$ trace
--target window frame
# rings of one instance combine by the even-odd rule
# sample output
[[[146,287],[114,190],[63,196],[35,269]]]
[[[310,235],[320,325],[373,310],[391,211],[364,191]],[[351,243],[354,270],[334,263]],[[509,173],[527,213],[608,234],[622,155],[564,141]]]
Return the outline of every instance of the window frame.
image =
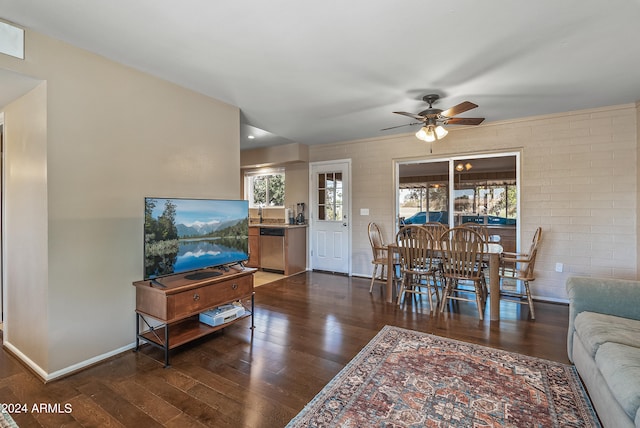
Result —
[[[275,208],[284,208],[286,205],[286,174],[284,168],[272,168],[266,169],[262,169],[245,171],[244,176],[245,188],[244,195],[245,199],[249,202],[249,207],[252,208],[264,207]],[[269,205],[268,203],[262,204],[256,203],[253,197],[254,179],[262,177],[274,176],[275,175],[281,175],[285,187],[282,205]],[[269,201],[269,192],[268,177],[267,179],[266,194],[265,201]]]
[[[477,159],[515,157],[515,185],[510,182],[508,188],[512,186],[516,194],[515,199],[515,205],[509,205],[509,209],[515,208],[516,251],[520,251],[522,219],[522,210],[521,203],[523,196],[521,185],[521,166],[522,150],[500,150],[466,154],[462,155],[442,155],[420,156],[405,158],[393,158],[393,166],[395,201],[394,216],[396,232],[401,227],[403,214],[400,206],[401,168],[417,164],[431,164],[440,170],[439,175],[444,174],[444,163],[446,163],[448,172],[449,204],[448,211],[449,215],[448,222],[451,227],[459,224],[460,215],[456,214],[456,188],[460,182],[460,171],[455,168],[456,164],[460,162],[472,162]]]

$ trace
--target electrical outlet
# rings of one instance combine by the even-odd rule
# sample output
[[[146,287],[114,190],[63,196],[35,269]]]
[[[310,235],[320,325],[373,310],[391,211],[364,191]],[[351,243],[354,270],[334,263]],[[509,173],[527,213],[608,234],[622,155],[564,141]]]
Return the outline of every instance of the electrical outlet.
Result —
[[[555,267],[555,271],[558,272],[563,272],[563,263],[557,262],[559,263],[556,263]]]

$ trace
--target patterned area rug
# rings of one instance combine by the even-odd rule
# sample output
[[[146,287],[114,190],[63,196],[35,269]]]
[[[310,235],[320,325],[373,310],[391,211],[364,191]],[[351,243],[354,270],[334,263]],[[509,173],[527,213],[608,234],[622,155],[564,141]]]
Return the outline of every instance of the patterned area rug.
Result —
[[[287,426],[292,427],[371,427],[376,426],[417,427],[600,427],[599,423],[575,370],[572,366],[386,325],[377,335]]]
[[[9,414],[1,411],[0,416],[0,428],[18,428],[18,426]]]

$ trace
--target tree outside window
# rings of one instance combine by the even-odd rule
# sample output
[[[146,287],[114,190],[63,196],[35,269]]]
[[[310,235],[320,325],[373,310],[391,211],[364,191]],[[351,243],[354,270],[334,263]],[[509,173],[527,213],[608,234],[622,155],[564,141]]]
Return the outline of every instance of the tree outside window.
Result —
[[[455,210],[459,213],[466,214],[490,215],[495,216],[515,219],[517,216],[517,188],[514,182],[496,185],[471,185],[466,188],[456,190]]]
[[[285,176],[284,172],[279,171],[259,174],[246,174],[247,184],[247,197],[251,207],[283,207],[285,199]]]
[[[442,183],[431,184],[427,183],[420,184],[400,189],[400,217],[408,217],[419,212],[443,212],[448,211],[448,189],[446,185]]]

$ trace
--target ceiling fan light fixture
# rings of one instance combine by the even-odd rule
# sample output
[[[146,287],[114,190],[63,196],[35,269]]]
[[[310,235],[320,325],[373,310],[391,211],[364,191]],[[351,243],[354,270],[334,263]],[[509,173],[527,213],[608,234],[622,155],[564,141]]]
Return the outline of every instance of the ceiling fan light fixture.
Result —
[[[415,134],[417,138],[421,140],[426,142],[430,142],[430,143],[443,138],[449,133],[445,128],[440,125],[436,126],[432,124],[427,124],[429,125],[424,126]]]
[[[448,133],[448,132],[443,126],[439,125],[435,128],[435,133],[437,137],[437,139],[441,139],[445,137]]]
[[[422,129],[426,129],[426,134],[424,140],[425,141],[430,143],[436,140],[437,139],[435,134],[433,126],[429,126]]]
[[[415,135],[419,140],[426,141],[428,137],[429,131],[428,127],[424,126],[426,127],[422,127]]]
[[[433,104],[441,97],[437,94],[427,94],[422,99],[428,104],[429,108],[416,114],[402,111],[396,111],[392,113],[406,116],[418,121],[404,125],[395,126],[381,129],[383,131],[398,128],[404,126],[411,126],[423,123],[423,127],[415,134],[418,139],[428,142],[432,142],[445,138],[449,131],[441,124],[452,125],[478,125],[484,121],[484,118],[458,118],[454,116],[478,107],[478,105],[468,101],[465,101],[445,110],[433,107]]]

